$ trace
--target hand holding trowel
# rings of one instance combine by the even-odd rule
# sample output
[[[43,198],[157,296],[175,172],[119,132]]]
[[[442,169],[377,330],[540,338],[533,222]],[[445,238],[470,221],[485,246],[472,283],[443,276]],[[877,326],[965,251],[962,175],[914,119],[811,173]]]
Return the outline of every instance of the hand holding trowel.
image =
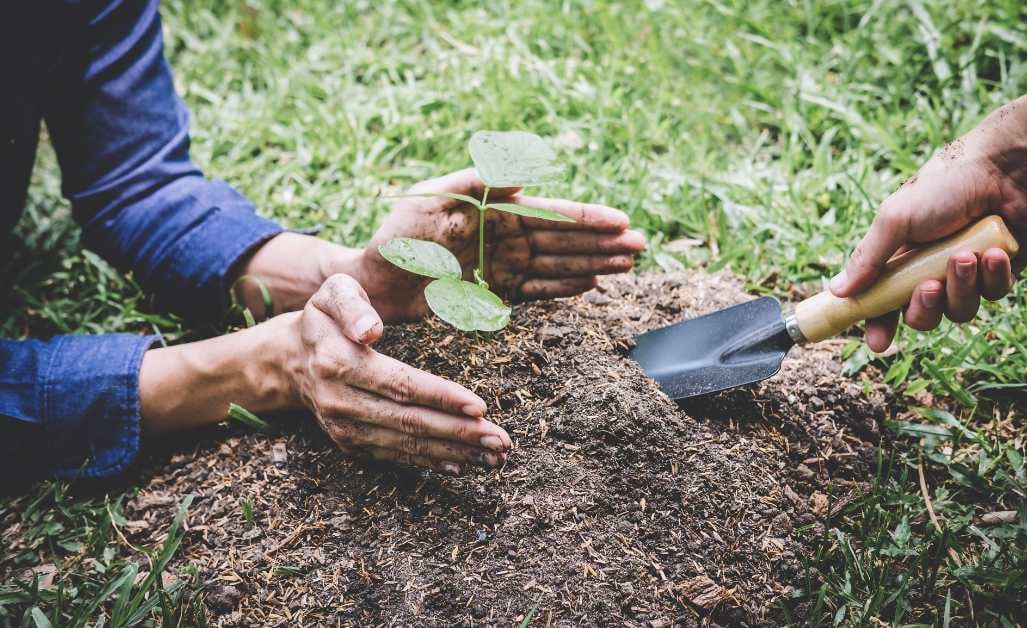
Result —
[[[949,237],[892,258],[874,286],[854,297],[838,298],[826,290],[797,304],[791,313],[782,313],[780,303],[774,297],[762,297],[707,315],[651,331],[638,336],[632,356],[671,399],[680,399],[760,381],[777,373],[788,350],[795,344],[817,342],[835,336],[861,320],[878,317],[904,307],[918,283],[930,279],[944,280],[949,257],[960,251],[972,251],[978,255],[993,247],[1002,248],[1012,257],[1018,252],[1018,244],[1000,217],[990,216]]]

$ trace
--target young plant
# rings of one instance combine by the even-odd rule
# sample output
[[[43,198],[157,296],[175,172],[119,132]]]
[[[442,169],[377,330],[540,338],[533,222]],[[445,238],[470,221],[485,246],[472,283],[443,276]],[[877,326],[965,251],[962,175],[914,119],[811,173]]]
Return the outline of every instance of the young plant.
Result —
[[[479,211],[478,258],[473,274],[474,282],[465,281],[460,263],[452,253],[435,242],[406,238],[395,238],[378,248],[381,255],[391,263],[407,271],[434,279],[425,289],[425,298],[432,311],[444,321],[463,331],[496,331],[508,325],[511,309],[489,287],[485,274],[485,254],[484,241],[486,214],[490,210],[553,221],[573,222],[573,219],[554,211],[501,202],[489,202],[489,192],[495,188],[522,187],[556,181],[562,176],[563,167],[556,163],[556,155],[540,137],[526,132],[477,131],[470,139],[468,147],[473,162],[485,186],[481,199],[454,193],[430,193],[425,196],[444,196],[470,204]]]

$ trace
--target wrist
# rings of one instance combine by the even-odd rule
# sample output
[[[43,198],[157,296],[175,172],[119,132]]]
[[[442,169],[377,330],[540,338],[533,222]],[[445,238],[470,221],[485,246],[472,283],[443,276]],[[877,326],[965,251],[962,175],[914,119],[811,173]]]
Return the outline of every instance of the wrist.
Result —
[[[298,405],[290,367],[297,364],[298,331],[296,324],[299,314],[292,313],[282,315],[257,326],[208,340],[151,350],[144,354],[139,379],[142,426],[149,432],[162,432],[185,429],[218,422],[225,418],[230,403],[236,403],[254,412],[294,408]]]
[[[251,389],[259,391],[265,409],[294,409],[302,407],[302,397],[296,383],[298,379],[297,374],[303,370],[303,351],[300,325],[302,312],[286,312],[248,330],[258,332],[251,347],[253,362],[256,366],[247,373]]]
[[[264,308],[260,285],[264,286],[270,294],[275,313],[299,310],[317,290],[329,275],[341,272],[347,273],[349,268],[356,265],[361,251],[342,247],[313,236],[285,232],[274,237],[257,250],[243,266],[238,276],[248,276],[254,281],[244,281],[234,288],[239,303],[253,312],[264,317],[270,315]]]

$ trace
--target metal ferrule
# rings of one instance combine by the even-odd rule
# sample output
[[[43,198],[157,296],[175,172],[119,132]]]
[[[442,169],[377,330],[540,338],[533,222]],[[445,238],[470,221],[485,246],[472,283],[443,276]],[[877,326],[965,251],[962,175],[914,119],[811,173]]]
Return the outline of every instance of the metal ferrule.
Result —
[[[807,340],[799,326],[794,312],[788,312],[783,320],[788,334],[796,344],[803,344],[807,342]]]

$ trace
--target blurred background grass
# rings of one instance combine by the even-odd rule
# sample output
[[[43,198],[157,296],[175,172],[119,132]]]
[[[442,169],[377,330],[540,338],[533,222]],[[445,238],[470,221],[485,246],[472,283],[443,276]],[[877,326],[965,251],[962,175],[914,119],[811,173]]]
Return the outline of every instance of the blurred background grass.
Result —
[[[727,268],[747,278],[751,290],[789,297],[794,286],[813,289],[837,270],[872,218],[877,205],[941,145],[968,130],[991,109],[1022,94],[1027,86],[1027,18],[1022,2],[798,0],[617,2],[536,0],[479,2],[396,0],[331,2],[324,0],[215,2],[181,0],[164,4],[166,46],[179,90],[192,110],[193,156],[211,177],[226,180],[250,197],[263,213],[293,227],[324,225],[323,237],[354,246],[364,243],[387,208],[380,194],[468,165],[465,143],[474,129],[527,129],[547,138],[570,168],[570,178],[545,192],[622,207],[652,242],[640,265],[643,269]],[[1027,301],[1022,283],[1011,297],[986,308],[976,323],[926,333],[902,332],[897,356],[875,359],[855,340],[846,350],[846,367],[853,377],[884,376],[911,407],[945,405],[950,413],[919,412],[915,430],[897,422],[872,489],[829,524],[810,566],[809,587],[784,605],[815,622],[1004,623],[1022,621],[1027,565],[1023,406],[1027,393]],[[4,335],[161,329],[170,340],[191,336],[174,318],[149,313],[139,288],[80,247],[60,192],[53,155],[44,147],[6,281],[16,286],[0,325]],[[918,469],[928,478],[943,529],[935,529],[925,516]],[[53,603],[23,595],[0,609],[12,617]],[[27,496],[0,505],[0,515],[25,516]],[[981,514],[1014,511],[1005,525],[980,527]],[[56,501],[53,485],[39,488]]]

